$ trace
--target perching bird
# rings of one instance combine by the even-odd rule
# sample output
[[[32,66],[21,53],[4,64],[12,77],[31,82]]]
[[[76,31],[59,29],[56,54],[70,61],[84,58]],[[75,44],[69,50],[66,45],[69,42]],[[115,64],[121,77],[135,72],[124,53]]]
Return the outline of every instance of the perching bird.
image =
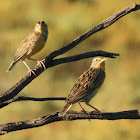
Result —
[[[34,30],[32,31],[34,32],[29,33],[21,43],[19,47],[16,52],[12,62],[7,71],[8,72],[13,69],[13,68],[18,61],[22,60],[25,65],[28,69],[31,75],[31,71],[34,75],[35,74],[29,67],[25,62],[25,59],[34,60],[32,61],[37,61],[37,64],[41,66],[41,65],[45,68],[44,62],[40,61],[30,58],[33,54],[34,55],[40,51],[44,46],[46,42],[48,35],[48,29],[47,24],[43,21],[39,21],[35,26]]]
[[[109,58],[101,57],[97,57],[95,58],[94,58],[91,65],[89,69],[82,74],[77,81],[75,85],[74,85],[67,98],[66,101],[67,102],[63,109],[59,112],[59,116],[64,116],[66,112],[70,109],[72,105],[78,102],[83,111],[85,112],[85,111],[81,105],[80,102],[84,102],[89,106],[91,107],[98,112],[100,111],[94,107],[93,106],[89,104],[90,100],[95,96],[98,90],[99,90],[103,83],[105,78],[105,61]]]

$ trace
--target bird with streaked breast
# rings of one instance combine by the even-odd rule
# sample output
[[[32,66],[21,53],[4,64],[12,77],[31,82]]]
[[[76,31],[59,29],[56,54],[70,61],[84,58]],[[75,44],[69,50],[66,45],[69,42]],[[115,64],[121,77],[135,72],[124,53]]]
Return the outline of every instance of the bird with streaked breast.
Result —
[[[25,62],[25,59],[34,60],[32,61],[37,61],[37,63],[40,67],[42,64],[45,69],[45,66],[43,62],[41,61],[40,61],[30,58],[32,56],[39,52],[45,45],[48,35],[48,29],[47,24],[43,21],[39,21],[35,26],[34,30],[32,31],[34,32],[29,33],[21,43],[15,54],[12,62],[7,71],[8,72],[13,69],[13,68],[18,61],[22,60],[24,64],[25,64],[28,69],[31,75],[31,72],[34,73]]]
[[[99,56],[101,57],[95,57],[93,60],[91,65],[89,69],[82,74],[78,79],[75,85],[74,85],[67,98],[66,101],[67,102],[63,109],[60,111],[58,115],[60,116],[64,116],[66,112],[70,109],[73,104],[78,103],[84,112],[86,112],[82,106],[81,106],[80,102],[85,102],[88,106],[92,107],[95,111],[99,112],[99,110],[91,105],[90,103],[89,105],[90,100],[94,97],[102,85],[104,81],[105,77],[105,62],[108,58]]]

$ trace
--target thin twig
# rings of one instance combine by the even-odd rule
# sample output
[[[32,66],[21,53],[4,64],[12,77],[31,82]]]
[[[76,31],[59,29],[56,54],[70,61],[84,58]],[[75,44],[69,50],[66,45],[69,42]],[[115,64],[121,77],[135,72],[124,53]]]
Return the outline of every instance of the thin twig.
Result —
[[[11,103],[19,101],[62,101],[66,100],[66,97],[54,97],[40,98],[31,97],[21,96],[17,96],[19,97],[15,97],[11,99],[1,103],[0,106],[0,108],[2,108],[6,106]]]
[[[110,58],[115,58],[120,55],[116,53],[112,53],[103,51],[98,50],[100,51],[94,51],[88,52],[81,54],[76,55],[68,57],[67,57],[56,59],[51,60],[51,63],[49,63],[49,67],[55,66],[60,64],[67,63],[80,60],[82,59],[91,58],[97,56],[102,56]]]

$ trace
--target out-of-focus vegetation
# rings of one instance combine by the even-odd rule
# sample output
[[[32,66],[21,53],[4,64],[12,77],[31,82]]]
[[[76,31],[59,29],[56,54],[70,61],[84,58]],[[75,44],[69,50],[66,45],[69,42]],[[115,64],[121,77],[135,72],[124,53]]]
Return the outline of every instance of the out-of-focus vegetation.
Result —
[[[133,3],[139,3],[139,0],[130,1],[120,0],[69,0],[4,0],[0,5],[0,75],[1,81],[0,88],[0,92],[3,92],[7,90],[22,78],[27,73],[27,69],[22,62],[18,63],[10,73],[5,73],[12,60],[12,58],[17,48],[21,41],[29,32],[33,30],[35,23],[41,20],[45,21],[48,25],[49,31],[49,35],[47,43],[44,49],[33,58],[41,60],[51,52],[67,44],[90,28],[96,25],[114,13]],[[90,103],[99,109],[110,112],[138,109],[140,106],[140,36],[140,11],[136,11],[126,16],[108,28],[92,36],[88,39],[69,52],[62,56],[68,56],[94,50],[101,50],[119,53],[121,55],[116,59],[109,59],[106,63],[106,70],[107,76],[104,85],[95,98]],[[78,140],[111,140],[129,140],[127,139],[140,140],[140,134],[139,132],[140,128],[139,121],[135,120],[102,121],[98,120],[92,120],[90,123],[87,119],[82,121],[64,122],[54,123],[38,128],[14,132],[8,134],[0,137],[1,140],[44,140],[48,139],[55,140],[65,139],[69,140],[73,139]],[[91,58],[75,62],[61,65],[51,68],[46,71],[33,81],[24,89],[18,95],[22,95],[38,97],[44,97],[67,96],[75,82],[82,72],[89,67],[92,60]],[[0,110],[0,123],[4,123],[35,118],[60,110],[64,106],[65,102],[61,101],[55,101],[53,102],[20,102],[14,103]],[[36,64],[27,60],[27,63],[33,68]],[[80,110],[79,105],[74,105],[71,109]],[[83,105],[86,110],[90,109],[84,105]]]

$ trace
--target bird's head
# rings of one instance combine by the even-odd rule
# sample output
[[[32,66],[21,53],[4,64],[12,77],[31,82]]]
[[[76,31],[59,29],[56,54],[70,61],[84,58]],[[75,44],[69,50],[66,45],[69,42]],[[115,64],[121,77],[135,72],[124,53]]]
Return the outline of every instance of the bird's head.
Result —
[[[109,58],[98,56],[100,57],[95,57],[92,62],[91,67],[97,68],[101,68],[101,69],[105,70],[105,61]]]
[[[43,21],[39,21],[35,26],[35,31],[40,33],[47,32],[48,32],[48,28],[46,23]]]

